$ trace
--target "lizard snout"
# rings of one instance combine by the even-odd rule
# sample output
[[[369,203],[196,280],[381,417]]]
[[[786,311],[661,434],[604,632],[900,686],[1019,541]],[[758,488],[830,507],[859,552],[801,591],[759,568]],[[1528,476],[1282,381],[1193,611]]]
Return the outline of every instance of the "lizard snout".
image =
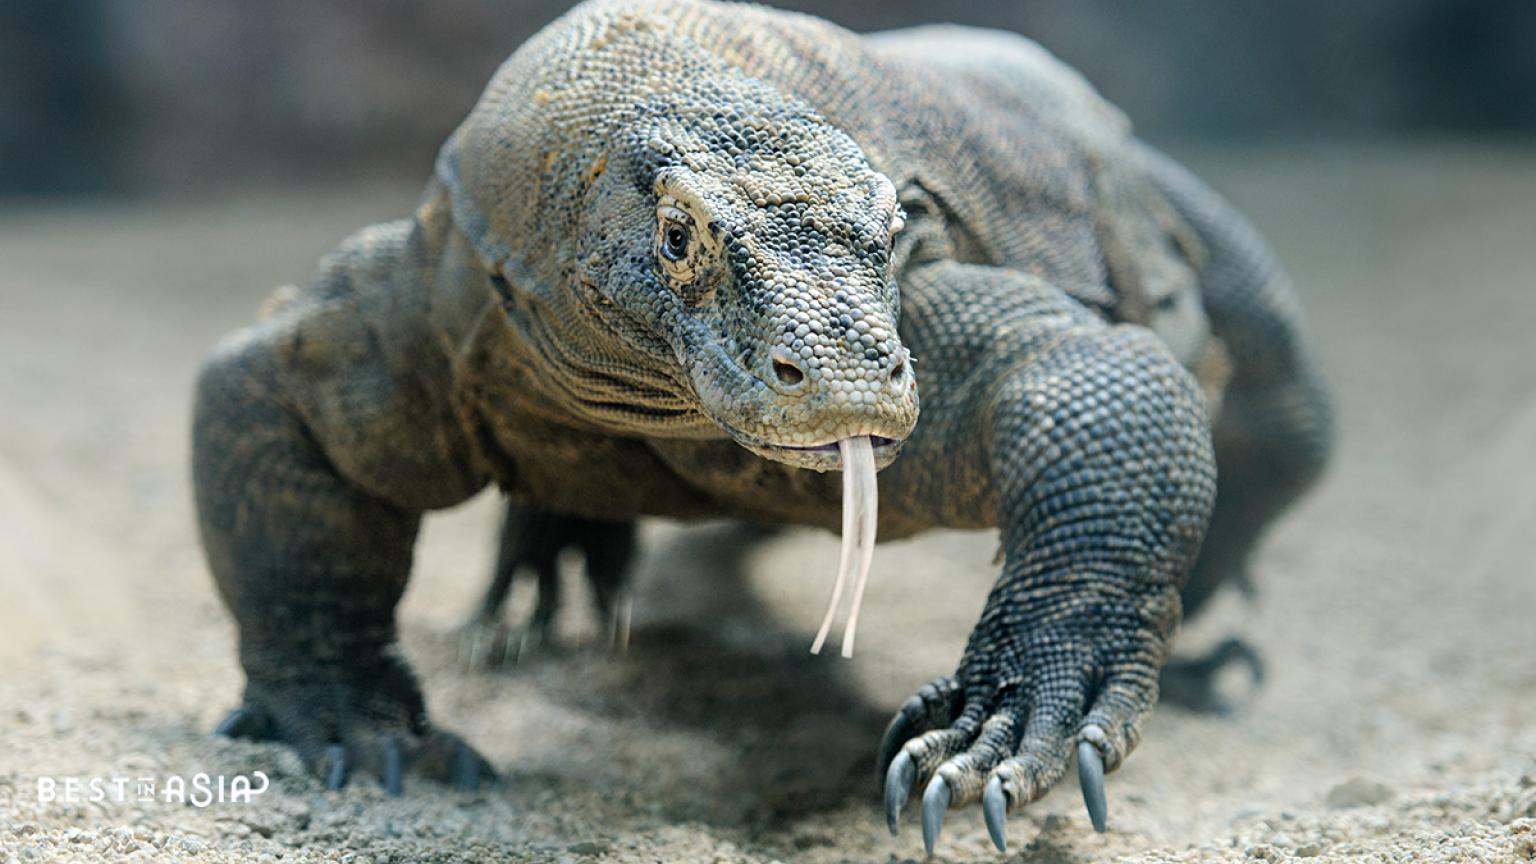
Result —
[[[809,386],[804,362],[785,351],[776,347],[771,353],[771,364],[772,378],[769,383],[779,392],[792,395],[804,392]]]
[[[851,356],[833,356],[825,358],[798,353],[777,345],[769,352],[765,369],[757,370],[757,376],[776,393],[792,397],[819,395],[833,400],[872,403],[883,393],[899,393],[916,383],[909,375],[909,352],[899,345],[874,347],[855,346]],[[866,392],[870,397],[858,396]]]
[[[825,390],[842,390],[848,394],[859,392],[879,392],[887,387],[901,387],[911,383],[908,379],[908,353],[904,347],[895,347],[894,351],[878,351],[871,349],[862,353],[863,361],[850,369],[828,369],[822,364],[775,346],[768,356],[768,368],[756,375],[770,387],[786,397],[803,397]]]

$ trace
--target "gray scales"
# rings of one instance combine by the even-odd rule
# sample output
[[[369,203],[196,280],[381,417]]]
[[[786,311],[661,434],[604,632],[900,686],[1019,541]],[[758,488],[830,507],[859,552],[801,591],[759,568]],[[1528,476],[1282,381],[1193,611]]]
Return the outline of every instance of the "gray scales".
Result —
[[[626,545],[636,517],[733,517],[751,523],[841,526],[840,449],[859,441],[879,474],[878,536],[895,539],[935,527],[1001,529],[1001,572],[955,671],[921,688],[895,715],[878,753],[890,827],[919,788],[925,844],[933,848],[946,809],[981,802],[992,838],[1003,849],[1006,813],[1038,798],[1063,776],[1074,754],[1092,823],[1105,827],[1104,777],[1130,754],[1160,690],[1212,706],[1211,669],[1251,653],[1234,639],[1210,657],[1168,662],[1177,624],[1242,570],[1265,526],[1313,481],[1326,459],[1332,423],[1323,389],[1301,345],[1299,309],[1283,274],[1255,231],[1214,192],[1133,136],[1123,116],[1041,48],[1016,35],[947,26],[859,36],[814,18],[757,7],[671,1],[586,3],[515,51],[444,149],[414,215],[360,231],[322,261],[309,285],[277,294],[260,320],[223,341],[199,376],[194,423],[194,477],[203,543],[220,592],[238,623],[245,698],[220,731],[289,743],[332,788],[365,771],[397,794],[407,772],[473,787],[495,773],[466,742],[429,722],[419,687],[397,643],[394,610],[408,579],[420,517],[498,484],[521,512],[608,523]]]

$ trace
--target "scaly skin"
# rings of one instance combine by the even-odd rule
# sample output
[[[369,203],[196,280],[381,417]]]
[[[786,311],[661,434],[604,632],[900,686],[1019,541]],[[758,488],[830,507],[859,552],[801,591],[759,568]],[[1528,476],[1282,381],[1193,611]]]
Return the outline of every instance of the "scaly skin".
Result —
[[[1049,55],[1017,36],[941,27],[859,37],[815,19],[758,8],[666,0],[582,5],[516,51],[443,151],[423,203],[411,219],[363,230],[325,260],[311,284],[217,350],[200,376],[194,434],[195,476],[204,542],[217,583],[239,624],[247,695],[225,730],[288,741],[334,786],[361,768],[398,790],[405,767],[472,786],[490,770],[462,741],[432,726],[395,641],[394,616],[421,511],[458,503],[493,481],[524,505],[585,518],[714,517],[838,527],[837,439],[870,435],[882,473],[879,532],[886,539],[937,527],[1000,527],[1006,552],[1001,574],[955,673],[921,690],[894,720],[881,756],[892,826],[911,788],[924,788],[924,838],[933,845],[946,808],[981,801],[1000,846],[1005,812],[1039,797],[1062,775],[1075,750],[1094,823],[1103,825],[1102,775],[1127,757],[1156,698],[1190,572],[1214,585],[1238,569],[1264,524],[1307,485],[1327,452],[1327,407],[1299,347],[1292,296],[1252,231],[1212,193],[1133,139],[1122,117]],[[1201,554],[1220,462],[1224,478],[1212,541]]]

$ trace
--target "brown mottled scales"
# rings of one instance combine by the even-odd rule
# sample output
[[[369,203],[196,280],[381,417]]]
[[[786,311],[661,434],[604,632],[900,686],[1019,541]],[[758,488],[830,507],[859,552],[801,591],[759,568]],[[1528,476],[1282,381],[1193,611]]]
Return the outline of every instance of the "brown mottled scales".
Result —
[[[1000,576],[954,674],[925,687],[896,715],[881,754],[892,826],[911,789],[923,788],[925,839],[932,844],[946,808],[980,801],[1000,846],[1005,812],[1042,796],[1076,753],[1091,816],[1103,825],[1102,777],[1135,747],[1179,621],[1241,567],[1260,532],[1320,471],[1330,438],[1327,402],[1299,343],[1298,310],[1285,280],[1254,231],[1209,189],[1132,137],[1122,116],[1040,48],[1018,36],[949,26],[858,36],[811,17],[703,1],[583,4],[533,38],[499,70],[474,111],[444,147],[421,206],[410,218],[362,230],[325,259],[311,282],[217,349],[200,376],[195,423],[195,480],[204,544],[221,592],[239,624],[246,699],[223,730],[289,742],[333,786],[362,769],[398,792],[404,769],[473,786],[491,770],[462,740],[433,726],[396,639],[394,608],[406,583],[421,512],[458,503],[493,482],[526,507],[587,520],[712,516],[839,527],[838,441],[867,438],[881,472],[878,531],[886,539],[937,527],[1000,527],[1005,551]]]

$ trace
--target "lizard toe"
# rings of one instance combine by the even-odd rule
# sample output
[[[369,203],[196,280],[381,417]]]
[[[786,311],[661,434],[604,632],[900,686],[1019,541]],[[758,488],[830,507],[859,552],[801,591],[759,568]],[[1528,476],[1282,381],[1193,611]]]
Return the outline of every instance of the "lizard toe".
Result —
[[[377,778],[387,795],[401,795],[408,775],[448,783],[462,789],[473,789],[495,776],[488,762],[457,735],[430,724],[414,677],[398,656],[387,652],[373,662],[353,662],[343,665],[272,664],[276,671],[248,681],[244,703],[229,714],[215,731],[224,736],[279,742],[291,746],[311,772],[329,790],[341,790],[360,774]]]
[[[938,838],[946,810],[978,801],[991,768],[1012,752],[1017,743],[1020,718],[1017,694],[1012,691],[1002,699],[972,700],[947,728],[931,730],[911,738],[902,744],[887,770],[886,811],[889,827],[895,832],[900,813],[914,787],[923,786],[922,823],[925,846],[931,850]],[[953,707],[946,705],[945,712],[953,712]]]
[[[877,768],[877,780],[887,781],[890,766],[908,740],[929,731],[946,727],[956,720],[962,701],[959,685],[953,677],[941,676],[922,687],[902,705],[886,729],[880,747]]]
[[[359,773],[376,776],[385,793],[393,798],[403,794],[407,775],[443,783],[463,791],[475,791],[484,784],[496,780],[496,773],[487,760],[455,733],[433,728],[420,733],[371,725],[351,727],[344,732],[344,740],[328,744],[306,761],[328,790],[341,790]]]
[[[476,617],[460,630],[459,655],[464,667],[473,672],[489,672],[512,669],[525,660],[545,649],[555,647],[550,628],[543,622],[532,620],[520,627],[495,618],[489,619]]]
[[[346,748],[339,744],[334,744],[326,747],[319,772],[324,778],[326,790],[335,791],[343,788],[349,778],[350,765]]]
[[[271,717],[265,712],[251,706],[242,705],[230,711],[214,730],[214,734],[225,737],[258,741],[270,740],[274,734]]]
[[[1064,777],[1076,756],[1079,782],[1093,829],[1103,832],[1108,824],[1104,775],[1117,769],[1138,742],[1140,726],[1156,698],[1157,667],[1136,654],[1101,666],[1091,650],[1080,649],[1060,636],[1044,642],[1052,651],[1039,656],[1020,650],[978,656],[969,684],[947,683],[907,702],[891,725],[881,755],[906,732],[924,729],[896,746],[885,774],[886,817],[894,833],[901,811],[915,791],[921,788],[924,846],[936,845],[948,810],[979,802],[992,843],[1006,852],[1007,813],[1039,799]]]

